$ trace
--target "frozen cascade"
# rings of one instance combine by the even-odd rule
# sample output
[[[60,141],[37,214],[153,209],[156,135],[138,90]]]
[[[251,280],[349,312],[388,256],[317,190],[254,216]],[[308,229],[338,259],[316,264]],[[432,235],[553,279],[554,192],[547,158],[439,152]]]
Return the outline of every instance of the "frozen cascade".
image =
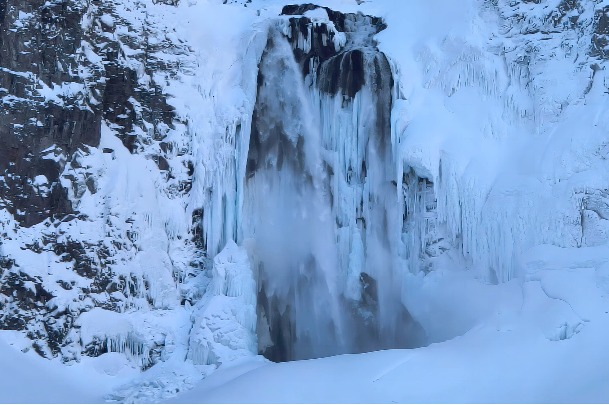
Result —
[[[426,343],[426,337],[403,303],[407,272],[431,271],[437,258],[454,247],[483,279],[499,283],[519,276],[518,250],[534,243],[558,243],[545,233],[534,233],[531,229],[557,229],[563,221],[576,222],[570,215],[530,215],[542,209],[521,210],[522,202],[537,200],[531,195],[513,193],[515,189],[539,190],[539,183],[524,187],[507,184],[491,190],[494,175],[490,169],[488,178],[471,179],[464,161],[445,151],[422,160],[403,145],[408,144],[407,102],[403,97],[397,69],[377,47],[373,36],[386,27],[381,19],[360,14],[345,14],[314,5],[286,6],[280,19],[270,22],[265,47],[255,40],[249,53],[255,53],[259,62],[256,100],[228,121],[216,154],[212,185],[205,189],[203,222],[208,257],[213,257],[231,240],[247,248],[257,284],[257,330],[260,352],[277,361],[393,347],[411,347]],[[461,50],[453,60],[432,49],[422,49],[421,61],[426,67],[425,85],[438,88],[448,97],[479,88],[481,96],[500,106],[505,116],[493,116],[488,127],[480,128],[489,138],[500,141],[506,134],[501,124],[506,117],[530,116],[526,98],[511,106],[501,97],[504,87],[513,92],[515,72],[498,70],[493,57],[451,39],[444,46]],[[501,202],[506,195],[515,201],[513,212],[507,212]],[[575,231],[573,241],[582,239]]]
[[[294,59],[291,48],[281,33],[273,26],[261,63],[259,74],[259,89],[253,119],[248,158],[243,221],[243,236],[252,243],[258,276],[259,292],[259,321],[269,323],[259,326],[259,330],[267,329],[275,344],[269,348],[260,347],[272,359],[302,358],[333,354],[342,346],[336,294],[336,253],[334,249],[333,228],[334,224],[329,205],[329,191],[325,185],[320,155],[318,125],[308,102],[299,68]]]
[[[270,29],[268,42],[259,67],[258,90],[249,146],[240,237],[250,248],[258,278],[258,333],[269,337],[270,342],[260,338],[259,350],[273,360],[289,360],[396,347],[412,347],[424,343],[423,333],[401,301],[402,275],[407,269],[401,254],[412,247],[402,245],[402,192],[397,189],[403,178],[397,176],[390,124],[393,80],[389,61],[376,47],[372,36],[384,28],[383,20],[359,14],[343,14],[309,5],[284,7],[284,14],[297,15],[304,13],[305,17],[285,17]]]
[[[438,222],[437,213],[437,202],[434,190],[434,184],[427,178],[418,176],[411,167],[408,172],[403,175],[401,191],[403,196],[400,200],[404,202],[400,210],[403,214],[402,242],[404,250],[402,256],[408,258],[408,268],[414,272],[422,270],[427,272],[431,270],[433,258],[450,249],[450,245],[443,237],[444,233]]]

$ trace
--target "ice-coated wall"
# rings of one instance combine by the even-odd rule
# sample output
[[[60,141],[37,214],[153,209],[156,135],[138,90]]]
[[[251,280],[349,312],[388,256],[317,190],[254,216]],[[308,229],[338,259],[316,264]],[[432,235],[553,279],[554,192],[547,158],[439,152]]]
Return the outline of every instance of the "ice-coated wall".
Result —
[[[488,2],[475,7],[475,26],[428,41],[404,38],[404,47],[395,44],[400,28],[385,40],[397,61],[388,60],[374,39],[385,27],[383,20],[361,14],[342,13],[309,4],[284,7],[282,16],[272,24],[259,67],[256,100],[251,117],[249,143],[242,137],[236,165],[242,169],[236,183],[237,204],[227,199],[233,235],[249,249],[258,286],[258,323],[259,349],[271,358],[281,360],[379,348],[422,344],[426,340],[404,305],[408,272],[426,274],[437,264],[468,269],[486,283],[497,284],[523,276],[522,255],[529,247],[544,243],[564,247],[578,247],[606,242],[605,204],[606,186],[601,182],[607,146],[601,133],[606,127],[602,92],[606,91],[606,75],[598,63],[588,59],[575,66],[579,55],[569,49],[593,47],[590,56],[598,59],[599,27],[603,19],[591,20],[593,7],[584,2],[567,10],[559,7],[548,17],[528,14],[531,3]],[[590,19],[578,35],[560,14],[569,12]],[[548,25],[546,46],[529,46],[539,24]]]
[[[248,248],[258,286],[258,325],[259,351],[274,360],[286,360],[395,347],[412,347],[424,343],[424,335],[401,301],[403,273],[408,270],[407,259],[418,266],[419,253],[425,244],[421,231],[407,233],[403,229],[430,225],[420,220],[413,210],[427,211],[427,204],[407,203],[403,193],[417,195],[419,188],[408,188],[397,166],[391,128],[391,117],[394,79],[388,58],[377,49],[373,36],[386,27],[381,19],[360,14],[341,14],[326,8],[305,5],[284,7],[282,16],[269,26],[267,43],[258,66],[257,94],[249,128],[232,131],[236,151],[233,166],[227,171],[229,190],[219,186],[212,191],[221,198],[212,207],[207,228],[207,252],[214,253],[231,238]],[[430,195],[425,185],[420,195]],[[403,241],[403,233],[410,235],[411,240]]]

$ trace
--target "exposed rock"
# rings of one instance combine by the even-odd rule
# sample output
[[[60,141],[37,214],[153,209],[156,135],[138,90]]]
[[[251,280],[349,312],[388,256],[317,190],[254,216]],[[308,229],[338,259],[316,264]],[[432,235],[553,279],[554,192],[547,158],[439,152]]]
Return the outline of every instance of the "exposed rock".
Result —
[[[177,154],[184,155],[187,151],[181,143],[163,141],[179,122],[162,89],[154,80],[160,74],[175,75],[179,66],[158,56],[158,52],[184,54],[186,50],[168,40],[149,40],[160,37],[150,22],[139,27],[130,25],[116,8],[121,4],[81,1],[37,0],[26,2],[0,1],[0,183],[0,213],[5,208],[13,219],[0,221],[4,239],[0,242],[0,329],[24,330],[34,343],[34,348],[43,356],[61,355],[64,361],[73,361],[81,355],[99,355],[106,349],[102,341],[99,347],[80,347],[74,321],[80,314],[97,307],[120,312],[134,305],[160,306],[152,296],[150,282],[140,274],[126,274],[121,270],[141,249],[138,245],[141,232],[132,222],[118,224],[110,218],[91,218],[81,213],[79,205],[85,196],[98,194],[105,175],[89,161],[101,152],[114,157],[116,149],[106,147],[98,151],[104,128],[110,128],[131,153],[140,154],[156,163],[160,177],[166,181],[164,193],[175,197],[190,192],[192,171],[184,170],[181,159],[171,160]],[[36,254],[50,261],[49,267],[64,266],[69,272],[54,281],[31,276],[15,248],[26,228],[45,229],[39,240],[30,241],[25,237],[20,249],[27,254]],[[99,241],[83,232],[70,233],[69,229],[85,229],[93,224],[102,230]],[[201,245],[187,236],[183,243],[192,243],[192,250],[201,249]],[[135,8],[147,5],[135,2]],[[10,243],[12,250],[2,246]],[[178,4],[171,0],[167,4]]]
[[[365,83],[366,77],[366,71],[365,64],[373,63],[378,65],[379,81],[373,81],[379,88],[383,86],[381,74],[385,75],[386,79],[393,81],[391,74],[386,75],[384,70],[388,67],[386,58],[376,47],[373,35],[385,29],[386,25],[382,19],[361,14],[346,14],[334,11],[326,7],[322,7],[311,4],[289,5],[283,8],[282,15],[300,16],[289,18],[289,30],[288,35],[291,40],[296,60],[300,65],[305,76],[312,73],[320,79],[319,89],[334,95],[340,90],[345,97],[353,98]],[[324,9],[332,25],[317,21],[302,15],[315,9]],[[303,48],[300,44],[302,39],[307,45]]]
[[[604,59],[609,59],[609,6],[605,6],[605,7],[596,11],[594,17],[594,32],[592,36],[592,50],[591,52],[592,56],[598,56]]]

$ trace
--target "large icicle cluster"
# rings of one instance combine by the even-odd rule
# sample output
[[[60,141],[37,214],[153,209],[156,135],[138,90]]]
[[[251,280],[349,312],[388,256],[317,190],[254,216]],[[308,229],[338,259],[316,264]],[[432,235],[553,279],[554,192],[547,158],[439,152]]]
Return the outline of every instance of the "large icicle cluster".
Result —
[[[437,201],[437,227],[450,245],[456,247],[468,264],[482,279],[493,282],[504,282],[524,275],[520,257],[531,245],[550,244],[565,247],[576,247],[606,243],[607,224],[603,217],[589,208],[605,204],[603,194],[607,187],[604,172],[605,141],[603,137],[607,124],[602,92],[606,90],[605,62],[599,49],[607,4],[577,1],[533,2],[489,2],[482,3],[472,16],[474,25],[480,32],[467,36],[449,35],[437,46],[420,45],[416,53],[423,84],[415,85],[399,79],[399,94],[417,94],[424,102],[398,98],[394,114],[393,130],[400,157],[398,164],[432,180]],[[419,104],[435,112],[433,117],[419,109]]]

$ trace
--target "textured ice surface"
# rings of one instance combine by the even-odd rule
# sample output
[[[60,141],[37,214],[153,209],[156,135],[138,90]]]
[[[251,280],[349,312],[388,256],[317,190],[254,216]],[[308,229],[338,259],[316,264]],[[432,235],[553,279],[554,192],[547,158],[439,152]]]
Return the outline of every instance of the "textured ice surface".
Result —
[[[63,401],[100,401],[107,393],[113,401],[158,401],[180,393],[212,374],[183,401],[544,401],[607,401],[607,297],[609,293],[607,135],[609,129],[606,62],[601,51],[591,52],[603,31],[597,24],[608,2],[408,1],[328,1],[328,7],[384,17],[389,27],[375,36],[388,58],[395,81],[392,102],[390,139],[382,157],[364,143],[372,94],[365,89],[344,105],[341,97],[311,91],[312,111],[282,110],[305,118],[300,123],[319,125],[319,142],[306,157],[311,174],[321,159],[334,167],[332,210],[317,200],[324,189],[294,183],[294,173],[267,173],[245,187],[250,135],[256,99],[258,66],[283,2],[267,1],[223,6],[220,1],[183,1],[177,7],[127,0],[116,3],[121,18],[100,17],[100,22],[124,35],[147,21],[157,39],[190,47],[185,54],[163,56],[180,67],[176,76],[157,78],[180,120],[168,134],[176,178],[167,184],[152,159],[127,151],[112,126],[103,126],[101,145],[79,159],[81,167],[65,167],[63,178],[75,206],[90,219],[59,224],[56,232],[110,249],[118,290],[81,300],[78,291],[92,283],[50,249],[38,253],[30,249],[46,231],[44,225],[21,228],[6,210],[0,211],[1,255],[11,255],[30,278],[23,290],[35,294],[37,283],[55,295],[47,306],[80,314],[70,337],[76,349],[68,366],[23,356],[7,348],[2,391],[7,401],[41,401],[40,391]],[[276,259],[281,267],[286,245],[301,258],[306,250],[326,259],[329,245],[338,258],[320,264],[329,290],[354,300],[363,298],[359,276],[364,269],[403,303],[435,346],[270,366],[255,358],[254,264],[262,256]],[[192,273],[191,214],[200,207],[208,262]],[[41,86],[36,90],[43,99],[60,101],[83,90],[76,86]],[[383,253],[375,241],[379,215],[386,215],[391,249]],[[363,230],[350,209],[359,201],[377,206],[365,208],[369,227]],[[188,169],[188,160],[192,160],[192,191],[185,197],[174,193]],[[286,90],[295,105],[302,88],[278,76],[272,82]],[[362,156],[366,157],[367,182],[349,185],[337,173],[362,179]],[[12,333],[2,337],[24,351],[31,345]],[[316,300],[312,308],[330,319],[333,307]],[[66,157],[50,146],[44,158],[63,163]],[[322,10],[307,13],[313,24],[328,23]],[[339,230],[317,236],[311,229],[337,223]],[[100,61],[86,42],[82,53],[94,65]],[[293,247],[281,235],[291,232],[305,245]],[[294,218],[281,211],[279,201],[299,209]],[[94,358],[80,355],[85,348],[109,351]],[[143,68],[133,62],[140,81],[150,80]],[[347,46],[346,38],[336,34],[332,47]],[[295,42],[305,51],[311,46],[303,35]],[[37,192],[45,193],[45,179],[36,178]],[[92,176],[98,180],[93,194],[85,182]],[[254,230],[271,230],[278,228],[256,241]],[[382,180],[395,180],[395,188],[383,189]],[[237,358],[255,359],[230,369]],[[117,312],[101,308],[115,302]],[[138,51],[124,45],[125,56]],[[92,385],[88,393],[74,386]],[[264,205],[265,194],[274,204]],[[259,330],[258,339],[269,339]]]

